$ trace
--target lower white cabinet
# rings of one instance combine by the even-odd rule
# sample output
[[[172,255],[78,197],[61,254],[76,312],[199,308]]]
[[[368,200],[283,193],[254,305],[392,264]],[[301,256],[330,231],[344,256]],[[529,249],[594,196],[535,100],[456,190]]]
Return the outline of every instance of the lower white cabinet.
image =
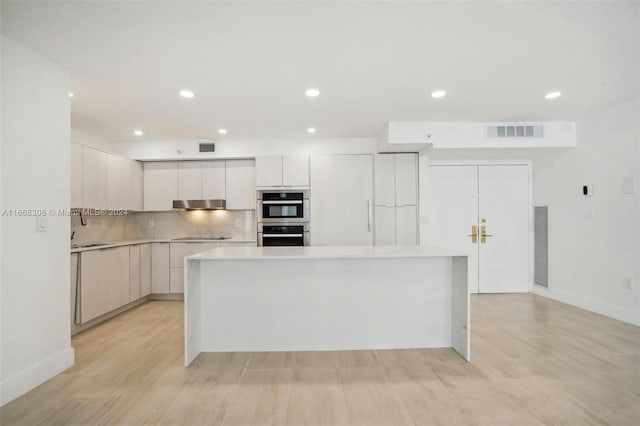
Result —
[[[220,243],[210,242],[181,242],[179,243],[171,243],[170,258],[170,293],[184,293],[184,257],[197,253],[215,248],[220,247]]]
[[[417,215],[417,206],[413,205],[407,206],[399,206],[395,208],[396,222],[395,230],[396,232],[396,245],[413,245],[418,244],[418,235],[417,228],[418,230]]]
[[[413,245],[417,244],[417,205],[393,207],[379,206],[375,206],[375,245]]]
[[[108,303],[107,307],[109,311],[116,309],[129,303],[130,299],[130,283],[129,246],[118,247],[106,249],[108,256],[108,263],[109,267],[108,274],[108,283],[107,287]]]
[[[151,244],[140,244],[140,298],[151,294]]]
[[[151,243],[151,293],[156,294],[166,294],[170,292],[170,243]]]
[[[80,291],[80,322],[85,323],[106,313],[129,303],[130,293],[130,279],[129,246],[120,247],[89,251],[83,252],[80,257],[81,266]]]
[[[72,327],[75,322],[76,310],[77,295],[78,273],[78,253],[71,253],[70,260],[70,308],[70,323]]]
[[[129,270],[130,276],[130,295],[129,300],[133,301],[141,297],[141,266],[140,245],[133,245],[129,247],[130,253],[130,266]]]

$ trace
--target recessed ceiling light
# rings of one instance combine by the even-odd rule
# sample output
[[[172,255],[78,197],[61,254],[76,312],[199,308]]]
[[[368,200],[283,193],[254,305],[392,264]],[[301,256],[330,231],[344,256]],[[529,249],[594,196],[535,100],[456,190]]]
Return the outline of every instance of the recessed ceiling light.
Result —
[[[136,129],[137,130],[133,130],[135,131],[133,132],[135,136],[142,136],[144,134],[142,130]]]
[[[547,100],[559,98],[562,94],[560,91],[552,91],[554,92],[550,92],[545,95],[545,99],[549,99]]]
[[[68,92],[69,99],[70,98],[74,98],[74,93],[72,92]]]
[[[181,90],[179,93],[182,97],[190,99],[190,98],[194,98],[195,94],[192,91],[188,90],[184,89],[186,90]]]
[[[308,97],[315,97],[319,96],[320,93],[318,89],[312,88],[310,88],[305,91],[305,95]]]
[[[441,98],[445,96],[446,95],[446,91],[442,90],[436,90],[432,92],[431,95],[434,98]]]
[[[315,133],[316,131],[317,130],[313,127],[308,127],[307,130],[308,133]]]
[[[227,130],[223,128],[220,128],[218,131],[219,134],[227,134]]]

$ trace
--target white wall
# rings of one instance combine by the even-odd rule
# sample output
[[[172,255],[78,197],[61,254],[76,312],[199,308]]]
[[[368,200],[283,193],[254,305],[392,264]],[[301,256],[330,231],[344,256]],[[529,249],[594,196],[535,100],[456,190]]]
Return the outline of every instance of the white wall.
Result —
[[[74,364],[74,354],[70,344],[70,296],[69,217],[47,215],[48,232],[36,233],[36,219],[32,217],[19,217],[2,215],[1,220],[1,340],[0,401],[4,404]],[[2,37],[1,46],[1,85],[2,123],[1,192],[3,209],[63,209],[69,206],[70,187],[69,164],[70,118],[68,92],[69,88],[69,76],[65,71],[10,40]]]
[[[578,122],[578,142],[576,148],[534,161],[534,204],[549,204],[549,290],[534,285],[534,292],[631,323],[640,325],[640,204],[639,200],[640,178],[639,99],[636,99],[601,110]],[[627,178],[635,178],[638,186],[635,194],[622,194],[622,181]],[[583,184],[593,184],[593,196],[587,199],[580,192]],[[632,291],[623,287],[625,276],[633,279]]]
[[[223,140],[215,141],[216,147],[216,153],[198,153],[199,142],[212,142],[203,140],[147,141],[111,143],[113,151],[136,160],[193,159],[212,158],[234,158],[253,157],[263,155],[276,155],[289,154],[293,155],[332,154],[352,154],[377,153],[377,138],[360,138],[320,139],[310,138],[303,140]]]

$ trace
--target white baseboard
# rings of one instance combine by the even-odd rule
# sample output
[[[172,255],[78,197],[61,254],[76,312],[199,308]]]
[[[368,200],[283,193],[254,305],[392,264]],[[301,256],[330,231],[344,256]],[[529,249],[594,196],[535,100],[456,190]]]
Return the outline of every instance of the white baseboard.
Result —
[[[69,348],[50,357],[34,365],[29,367],[6,379],[0,383],[0,406],[4,405],[34,388],[56,375],[73,366],[74,362],[74,348]]]
[[[601,301],[559,290],[550,289],[536,285],[533,285],[531,292],[537,295],[555,300],[583,309],[609,317],[633,325],[640,326],[640,312]]]

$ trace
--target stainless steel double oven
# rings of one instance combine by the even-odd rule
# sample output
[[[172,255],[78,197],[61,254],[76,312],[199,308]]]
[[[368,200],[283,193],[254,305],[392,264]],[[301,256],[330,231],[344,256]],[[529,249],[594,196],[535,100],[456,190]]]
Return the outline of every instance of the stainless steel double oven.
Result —
[[[304,246],[309,245],[309,191],[288,191],[266,190],[258,192],[258,211],[257,238],[259,246]]]

